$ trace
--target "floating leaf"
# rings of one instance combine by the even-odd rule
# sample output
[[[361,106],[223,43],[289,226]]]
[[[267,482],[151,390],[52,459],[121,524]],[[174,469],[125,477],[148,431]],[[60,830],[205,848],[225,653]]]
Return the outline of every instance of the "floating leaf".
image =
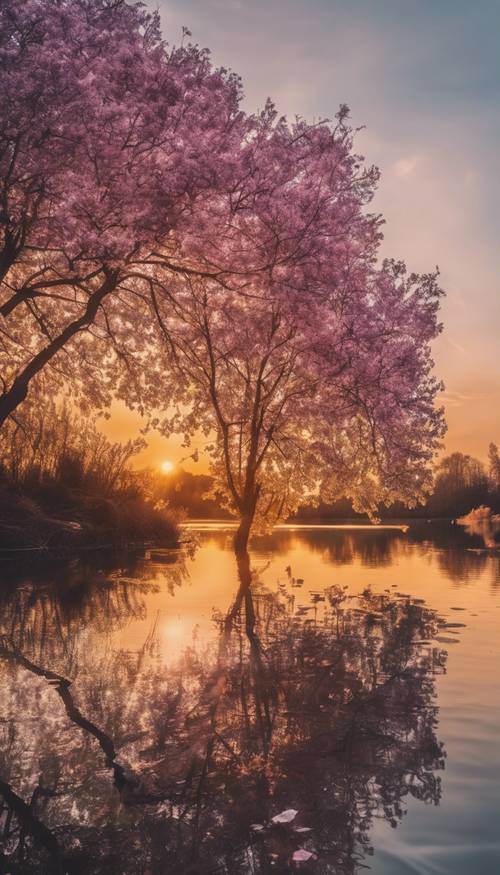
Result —
[[[272,823],[288,823],[294,820],[298,812],[297,810],[292,809],[288,809],[276,815],[272,819]]]

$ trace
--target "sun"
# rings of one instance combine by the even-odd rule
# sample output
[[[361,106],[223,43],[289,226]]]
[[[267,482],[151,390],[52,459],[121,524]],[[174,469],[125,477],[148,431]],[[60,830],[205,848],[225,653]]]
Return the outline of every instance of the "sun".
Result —
[[[175,467],[173,462],[169,460],[165,460],[161,463],[160,467],[163,473],[171,473]]]

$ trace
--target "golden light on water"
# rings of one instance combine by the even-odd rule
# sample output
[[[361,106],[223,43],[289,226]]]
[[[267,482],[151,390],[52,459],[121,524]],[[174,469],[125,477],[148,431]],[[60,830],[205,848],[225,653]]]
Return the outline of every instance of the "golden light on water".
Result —
[[[162,472],[166,474],[171,473],[174,469],[175,466],[173,462],[169,460],[165,460],[161,463],[160,467]]]

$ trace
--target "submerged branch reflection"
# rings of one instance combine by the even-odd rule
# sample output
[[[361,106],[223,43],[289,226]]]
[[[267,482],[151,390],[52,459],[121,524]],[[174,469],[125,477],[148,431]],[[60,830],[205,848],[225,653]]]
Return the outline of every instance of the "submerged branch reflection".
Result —
[[[367,591],[355,598],[336,585],[311,595],[311,604],[298,606],[293,587],[270,591],[251,568],[247,553],[238,556],[239,586],[227,613],[214,613],[215,637],[193,642],[178,655],[162,653],[157,623],[139,653],[105,646],[106,631],[141,609],[140,589],[124,600],[123,583],[115,579],[104,603],[96,587],[77,625],[66,626],[69,618],[55,597],[51,605],[20,588],[5,598],[2,649],[2,745],[0,759],[2,807],[0,817],[4,861],[12,872],[127,873],[257,873],[293,871],[296,860],[306,860],[308,872],[355,873],[370,850],[370,827],[377,816],[396,826],[410,797],[437,804],[441,785],[435,772],[443,767],[444,752],[436,737],[435,676],[444,670],[445,653],[431,643],[441,623],[433,611],[409,598]]]

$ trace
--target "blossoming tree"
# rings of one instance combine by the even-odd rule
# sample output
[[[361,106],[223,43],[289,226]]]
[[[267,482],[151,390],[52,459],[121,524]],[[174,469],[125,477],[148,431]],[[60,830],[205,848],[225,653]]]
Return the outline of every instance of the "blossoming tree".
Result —
[[[222,288],[206,277],[179,276],[157,300],[157,318],[166,354],[165,372],[177,369],[178,411],[167,427],[184,430],[188,442],[198,429],[205,431],[216,487],[224,491],[228,505],[241,518],[235,545],[244,552],[252,526],[271,524],[290,515],[302,501],[349,495],[357,508],[375,516],[378,504],[398,499],[414,504],[430,487],[430,464],[444,430],[442,412],[434,406],[440,384],[433,378],[430,343],[440,329],[437,319],[440,292],[435,274],[407,276],[404,264],[388,261],[376,265],[381,221],[364,210],[378,178],[352,152],[352,135],[342,109],[337,126],[285,128],[283,121],[268,135],[266,147],[277,157],[275,133],[286,162],[296,158],[295,170],[261,222],[256,208],[251,230],[236,217],[232,228],[242,250],[251,235],[252,248],[268,266],[254,271],[240,288]],[[297,257],[279,264],[272,261],[271,253],[291,244]],[[308,143],[306,156],[293,150],[304,137]]]

